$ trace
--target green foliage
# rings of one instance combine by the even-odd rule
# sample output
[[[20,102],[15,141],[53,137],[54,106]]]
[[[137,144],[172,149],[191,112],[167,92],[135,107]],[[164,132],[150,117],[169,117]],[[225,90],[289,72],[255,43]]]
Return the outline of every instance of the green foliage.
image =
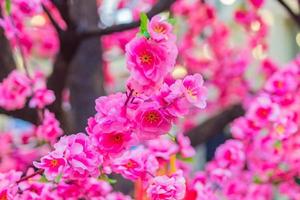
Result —
[[[172,141],[177,142],[176,139],[176,137],[170,133],[167,133],[167,134],[171,139]]]
[[[253,180],[253,182],[257,184],[261,184],[262,182],[260,178],[256,175],[254,175]]]
[[[149,31],[148,33],[147,27],[149,20],[146,14],[145,13],[141,13],[140,18],[140,32],[144,37],[149,38],[150,36]]]
[[[278,149],[282,148],[282,144],[280,140],[279,140],[274,143],[274,147]]]
[[[189,163],[193,163],[194,161],[193,157],[182,157],[179,153],[177,156],[178,159],[184,162]]]
[[[176,23],[176,19],[174,18],[169,18],[168,20],[168,24],[169,23],[174,26]]]
[[[5,8],[7,13],[10,14],[11,10],[11,0],[5,0]]]
[[[117,183],[117,180],[110,178],[105,174],[102,174],[99,178],[99,179],[107,182],[111,184],[113,184]]]
[[[42,175],[39,181],[43,183],[48,182],[49,182],[45,176],[46,175]]]
[[[55,182],[58,183],[59,183],[61,179],[63,174],[61,173],[56,177]]]
[[[294,180],[297,185],[300,185],[300,178],[298,177],[294,177]]]

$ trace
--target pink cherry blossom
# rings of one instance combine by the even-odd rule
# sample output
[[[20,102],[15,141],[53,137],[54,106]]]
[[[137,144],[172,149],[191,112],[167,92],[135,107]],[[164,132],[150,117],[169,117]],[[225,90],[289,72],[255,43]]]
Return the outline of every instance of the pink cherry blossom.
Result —
[[[165,160],[169,160],[170,156],[174,154],[178,151],[178,149],[177,145],[168,138],[160,137],[156,138],[158,139],[147,141],[147,146],[156,158],[160,158]]]
[[[175,64],[176,59],[177,55],[177,48],[173,42],[169,42],[157,43],[153,40],[149,40],[143,37],[137,37],[132,40],[126,45],[126,49],[127,67],[131,73],[131,77],[135,82],[141,86],[146,86],[150,88],[156,88],[161,85],[166,75],[171,72]]]
[[[97,155],[93,146],[91,146],[90,138],[86,135],[82,133],[77,133],[79,134],[62,137],[59,142],[54,145],[57,152],[63,153],[64,157],[68,164],[63,175],[66,177],[80,179],[86,178],[90,175],[95,175],[99,174],[99,166],[101,163],[101,157]]]
[[[248,118],[258,122],[259,124],[263,124],[267,122],[276,120],[279,115],[280,110],[278,105],[277,104],[272,102],[268,96],[264,95],[260,95],[262,96],[257,97],[251,105],[247,113],[247,116]]]
[[[35,91],[33,96],[29,103],[29,106],[33,108],[37,107],[37,108],[41,109],[45,107],[47,105],[49,105],[54,102],[55,98],[53,91],[49,90],[44,88],[45,89],[39,89]]]
[[[298,127],[294,120],[289,117],[283,117],[281,118],[280,118],[274,123],[273,128],[272,134],[273,134],[275,138],[282,139],[290,137],[292,135],[297,132],[298,128]]]
[[[158,170],[158,162],[155,157],[150,153],[152,152],[147,151],[141,147],[136,149],[135,149],[128,152],[128,151],[119,158],[112,161],[112,167],[114,172],[119,173],[124,177],[130,180],[136,180],[140,178],[143,179],[147,179],[156,173],[156,170]]]
[[[148,30],[151,37],[153,39],[157,41],[166,40],[170,39],[170,37],[174,37],[174,35],[172,35],[172,27],[169,23],[162,19],[162,17],[158,16],[154,16],[150,21],[148,24]]]
[[[24,74],[15,70],[15,71],[11,72],[8,77],[4,79],[2,83],[0,85],[0,106],[8,110],[13,110],[20,109],[24,107],[27,99],[31,93],[31,82],[29,78]]]
[[[189,138],[188,137],[183,135],[183,133],[179,133],[178,135],[177,133],[177,140],[178,142],[181,155],[185,158],[189,158],[195,156],[196,153],[194,148],[191,146],[191,142]]]
[[[249,0],[249,1],[255,8],[259,8],[264,4],[264,0]]]
[[[144,104],[140,106],[136,112],[135,118],[136,128],[136,133],[140,139],[153,139],[160,135],[167,134],[171,127],[171,123],[169,119],[167,119],[157,102],[151,102],[147,103],[145,102]]]
[[[126,54],[126,66],[130,73],[124,94],[120,92],[100,97],[96,100],[95,114],[88,119],[86,132],[65,136],[56,141],[63,133],[53,113],[42,109],[54,101],[54,95],[47,87],[46,76],[39,72],[32,72],[38,67],[29,61],[31,77],[17,71],[12,72],[0,85],[0,107],[9,110],[20,109],[28,105],[42,113],[36,129],[25,133],[16,130],[8,124],[8,132],[0,133],[0,199],[69,199],[130,200],[131,197],[115,191],[109,183],[116,173],[135,183],[135,193],[142,192],[142,198],[157,200],[218,200],[222,199],[235,200],[271,200],[276,198],[274,192],[291,199],[298,199],[300,192],[298,184],[299,180],[300,152],[300,56],[284,67],[279,67],[269,58],[265,60],[256,60],[256,47],[266,54],[269,47],[266,41],[269,30],[265,18],[259,10],[266,1],[260,0],[248,0],[243,9],[239,8],[235,13],[235,20],[245,31],[245,41],[238,45],[232,43],[230,38],[232,29],[217,16],[217,11],[209,2],[180,0],[174,2],[170,9],[174,18],[179,19],[176,29],[176,37],[172,32],[174,27],[160,16],[154,16],[146,26],[149,35],[136,34],[138,30],[106,36],[101,39],[105,46],[103,54],[106,78],[111,84],[107,92],[111,92],[121,87],[114,85],[121,76],[107,73],[115,65],[116,55]],[[28,28],[26,24],[31,24],[35,15],[44,19],[44,13],[41,13],[41,3],[48,5],[53,16],[57,18],[58,12],[55,5],[43,0],[12,0],[12,13],[4,12],[0,23],[13,48],[23,48],[26,59],[36,54],[40,56],[53,56],[59,46],[54,29],[46,17],[45,26]],[[218,147],[212,160],[206,163],[202,171],[195,172],[187,161],[195,155],[195,150],[187,136],[183,135],[182,131],[212,117],[230,108],[235,108],[241,104],[246,113],[230,123],[230,139]],[[157,2],[153,0],[140,0],[133,10],[133,18],[137,20],[138,13],[146,11]],[[263,71],[261,84],[257,84],[257,78],[248,77],[248,73],[256,64],[260,65],[259,71]],[[41,159],[32,163],[45,175],[29,176],[35,171],[31,168],[32,160]],[[118,3],[117,8],[130,8],[132,1],[122,0]],[[170,132],[177,138],[173,141],[165,135]],[[22,180],[20,172],[10,172],[11,169],[24,170]],[[49,31],[45,27],[53,29],[47,38],[42,36]],[[62,18],[57,21],[61,27]],[[6,3],[0,0],[2,7]],[[206,112],[199,113],[206,107]],[[46,32],[37,30],[45,28]]]
[[[66,160],[62,157],[64,156],[56,152],[53,152],[41,158],[40,164],[39,162],[33,162],[33,165],[38,168],[44,170],[44,173],[47,179],[50,180],[54,180],[64,172],[67,163]]]
[[[275,73],[267,82],[265,87],[267,91],[271,93],[271,94],[280,95],[284,95],[290,92],[293,92],[297,87],[297,80],[296,82],[297,77],[296,75],[292,73],[287,72],[285,73]]]
[[[176,84],[179,82],[177,82],[169,86],[165,83],[161,87],[159,92],[155,98],[159,103],[165,110],[165,112],[173,118],[180,117],[182,117],[188,114],[189,109],[189,105],[186,99],[181,97],[183,97],[183,93],[180,87],[180,85]]]
[[[90,118],[88,122],[88,126],[87,130],[88,130],[90,136],[94,142],[97,149],[102,155],[110,156],[117,155],[125,151],[129,146],[129,144],[133,142],[132,139],[132,132],[121,124],[117,125],[115,122],[113,127],[111,127],[108,131],[106,128],[102,128],[95,123],[97,122],[93,119],[95,118]]]
[[[182,200],[184,197],[186,188],[185,181],[184,177],[180,174],[174,174],[170,176],[159,176],[155,177],[151,180],[147,189],[147,193],[150,199],[153,200]]]
[[[128,120],[124,114],[126,95],[121,93],[118,93],[107,96],[100,97],[96,100],[96,104],[95,108],[97,112],[94,118],[94,129],[96,125],[100,127],[106,131],[106,132],[110,132],[110,128],[115,129],[119,129],[121,125],[122,126],[126,126],[125,125]],[[93,132],[92,130],[89,131]]]
[[[202,76],[199,74],[193,74],[195,75],[187,76],[185,77],[182,82],[182,88],[185,96],[188,101],[195,106],[202,109],[206,107],[206,100],[207,90],[203,85],[204,82]]]
[[[38,12],[39,11],[41,11],[41,0],[34,0],[30,1],[22,0],[14,0],[15,5],[17,5],[18,10],[23,14],[27,16],[31,16]]]
[[[14,170],[12,170],[7,173],[0,173],[0,199],[9,200],[15,199],[14,198],[15,196],[18,191],[18,188],[16,183],[20,178],[22,173]]]
[[[215,157],[217,164],[221,167],[232,169],[241,169],[244,167],[245,163],[246,156],[244,152],[244,144],[237,140],[227,140],[224,145],[219,146],[217,150],[216,151]]]
[[[62,135],[63,132],[61,128],[60,129],[60,124],[58,120],[55,118],[54,114],[49,111],[50,110],[45,110],[43,115],[43,119],[42,124],[38,126],[36,130],[36,134],[40,139],[48,141],[53,143],[54,142],[55,142],[58,137]]]

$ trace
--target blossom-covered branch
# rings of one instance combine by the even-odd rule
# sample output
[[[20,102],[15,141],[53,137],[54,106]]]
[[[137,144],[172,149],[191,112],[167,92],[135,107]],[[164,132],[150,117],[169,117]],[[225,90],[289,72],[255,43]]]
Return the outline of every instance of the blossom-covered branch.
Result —
[[[134,21],[129,23],[123,24],[114,25],[109,27],[101,28],[96,27],[96,28],[89,30],[85,30],[81,33],[81,37],[85,38],[89,37],[100,36],[110,34],[117,32],[125,31],[130,29],[138,27],[140,23],[139,19],[138,21]],[[172,5],[176,0],[159,0],[152,8],[147,14],[148,18],[152,18],[155,15],[167,10],[169,10]]]

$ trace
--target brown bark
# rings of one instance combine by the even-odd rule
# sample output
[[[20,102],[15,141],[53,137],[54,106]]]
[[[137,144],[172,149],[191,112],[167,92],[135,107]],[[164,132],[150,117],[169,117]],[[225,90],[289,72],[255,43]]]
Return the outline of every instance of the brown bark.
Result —
[[[73,125],[71,130],[77,132],[84,131],[87,124],[87,119],[95,113],[94,104],[96,98],[105,94],[103,84],[102,61],[102,57],[101,46],[99,37],[95,37],[91,38],[82,39],[77,51],[72,60],[69,83],[71,94],[71,104],[72,106],[71,113]],[[72,11],[76,25],[82,29],[86,29],[89,27],[96,26],[99,21],[97,10],[96,1],[91,1],[73,0],[74,6]]]
[[[11,48],[9,42],[5,36],[4,31],[0,26],[0,81],[8,75],[12,70],[16,68],[16,66],[13,57]],[[2,16],[1,10],[0,9],[0,19]]]
[[[290,16],[299,27],[300,27],[300,13],[295,13],[284,0],[277,0],[280,5],[287,11]],[[298,1],[298,8],[300,5],[300,1]]]
[[[205,142],[209,139],[218,134],[222,134],[224,130],[225,127],[236,118],[241,116],[244,114],[244,110],[242,106],[239,104],[231,107],[221,112],[205,121],[188,132],[187,134],[191,141],[191,145],[195,147]]]

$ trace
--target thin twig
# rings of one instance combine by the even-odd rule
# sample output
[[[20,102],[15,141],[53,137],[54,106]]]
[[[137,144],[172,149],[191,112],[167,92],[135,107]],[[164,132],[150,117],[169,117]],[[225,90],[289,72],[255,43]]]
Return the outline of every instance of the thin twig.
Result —
[[[22,65],[28,78],[31,79],[30,72],[29,74],[29,69],[25,58],[25,54],[22,47],[19,36],[17,34],[17,29],[14,21],[12,17],[12,16],[9,15],[9,18],[14,29],[15,33],[15,37],[19,51],[22,59],[21,58],[22,62]]]
[[[34,90],[33,79],[30,74],[29,69],[26,58],[24,51],[21,44],[20,39],[16,33],[16,39],[17,43],[20,53],[23,66],[24,69],[27,77],[29,78],[31,82],[31,86],[32,94],[34,94]],[[38,117],[40,124],[43,121],[42,114],[41,115],[42,111],[38,108],[36,108],[36,112],[38,113]],[[16,30],[16,26],[12,17],[10,15],[9,17],[11,22],[14,29]]]
[[[128,106],[126,105],[130,102],[129,101],[131,98],[133,94],[134,90],[132,88],[129,93],[125,102],[124,106]]]
[[[285,9],[290,15],[297,24],[300,28],[300,16],[292,11],[292,9],[288,6],[284,0],[277,0]]]
[[[56,7],[60,14],[60,15],[67,25],[69,27],[74,25],[71,19],[69,12],[69,5],[67,0],[51,0],[52,4]]]
[[[43,169],[40,169],[38,170],[32,174],[31,174],[27,176],[22,177],[21,179],[16,182],[18,184],[31,178],[37,175],[41,175],[44,171]]]
[[[57,33],[61,33],[63,31],[57,22],[53,17],[51,13],[48,9],[43,3],[42,5],[43,9],[47,15],[52,24],[57,32]]]

